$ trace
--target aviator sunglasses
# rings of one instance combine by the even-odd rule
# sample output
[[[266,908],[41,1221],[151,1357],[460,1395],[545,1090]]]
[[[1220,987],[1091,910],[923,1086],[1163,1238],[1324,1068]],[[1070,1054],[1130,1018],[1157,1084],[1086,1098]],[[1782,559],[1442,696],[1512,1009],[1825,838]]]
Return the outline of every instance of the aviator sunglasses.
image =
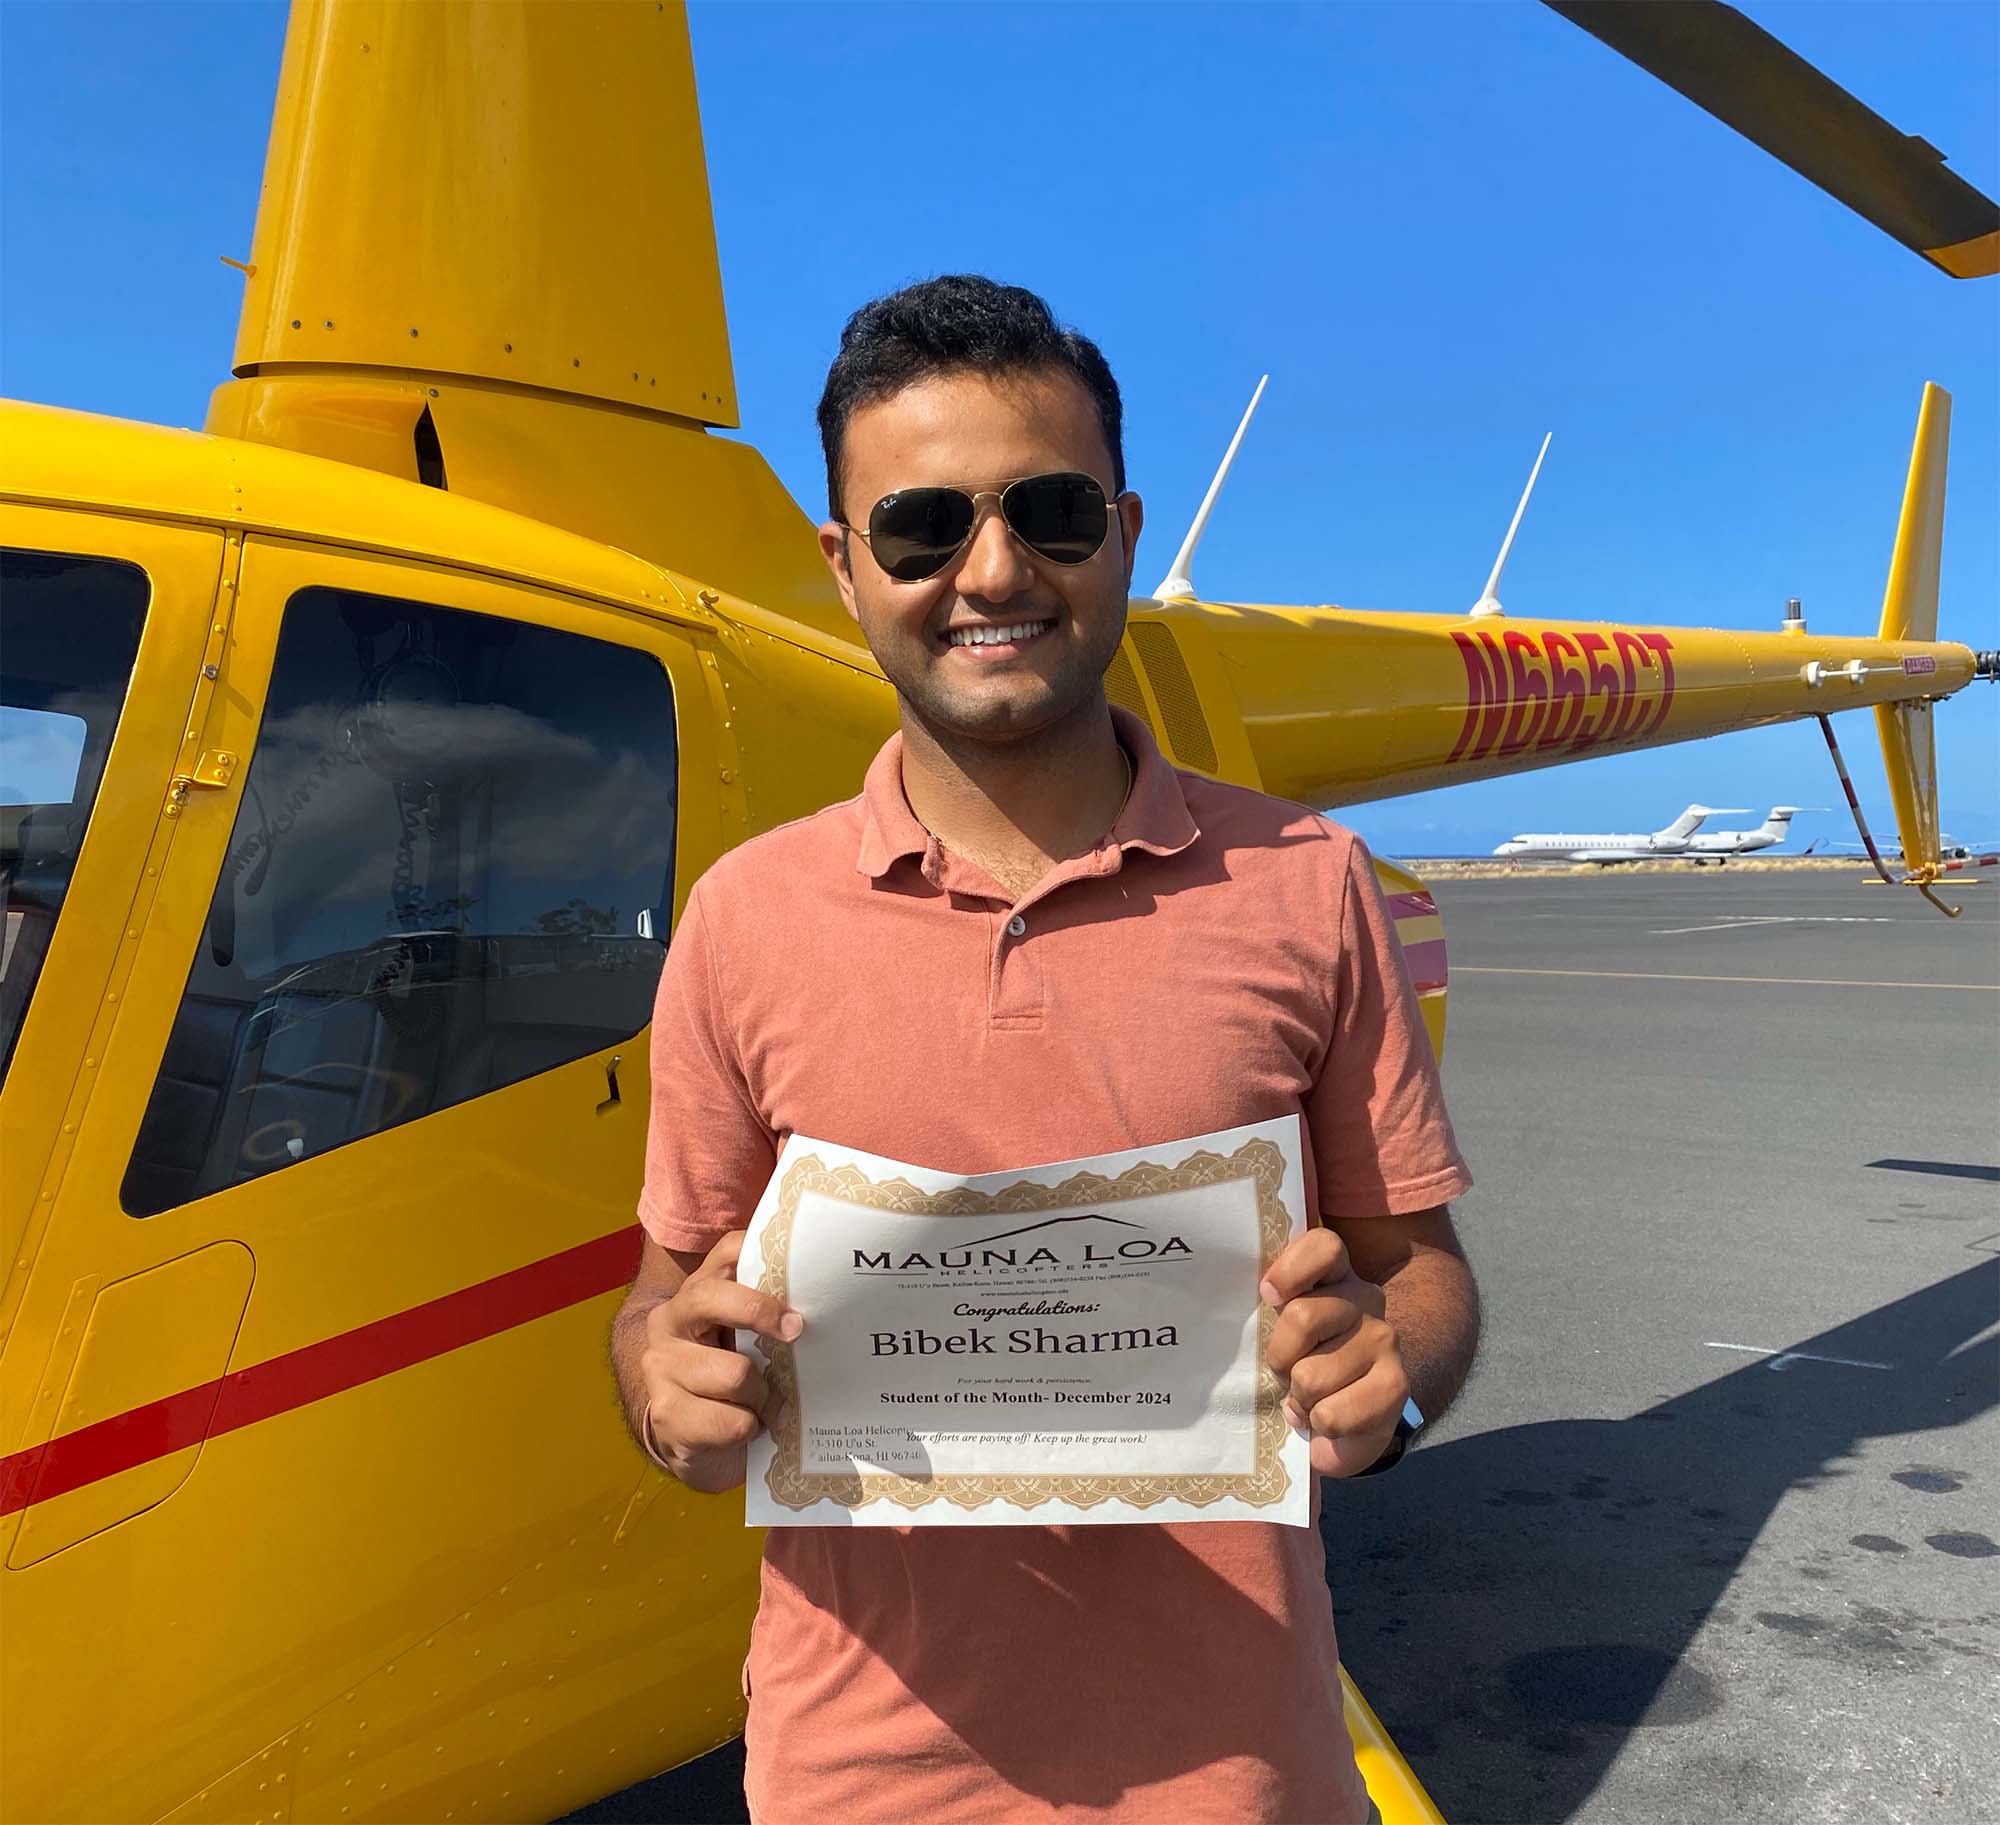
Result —
[[[915,581],[933,577],[953,562],[974,534],[982,501],[997,500],[999,511],[1013,535],[1037,555],[1058,565],[1081,565],[1099,552],[1108,531],[1109,505],[1103,488],[1087,474],[1053,473],[1016,480],[1003,489],[970,492],[946,486],[911,487],[886,495],[872,507],[867,528],[847,527],[868,543],[878,565],[896,581]]]

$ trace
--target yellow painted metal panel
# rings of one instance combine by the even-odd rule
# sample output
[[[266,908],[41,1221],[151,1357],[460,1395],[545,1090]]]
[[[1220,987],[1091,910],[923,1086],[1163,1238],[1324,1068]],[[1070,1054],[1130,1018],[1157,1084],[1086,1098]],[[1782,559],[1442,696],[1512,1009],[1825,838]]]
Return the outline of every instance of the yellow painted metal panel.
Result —
[[[228,1361],[255,1272],[250,1251],[237,1242],[218,1242],[103,1288],[89,1310],[81,1347],[57,1415],[53,1437],[61,1438],[217,1380]],[[9,1568],[27,1567],[165,1500],[186,1481],[202,1448],[199,1435],[192,1443],[124,1471],[47,1499],[39,1483],[28,1490],[29,1507],[7,1557]]]
[[[1416,955],[1422,967],[1412,967],[1411,974],[1418,993],[1418,1006],[1436,1058],[1444,1060],[1448,1003],[1444,951],[1445,929],[1441,914],[1416,910],[1417,905],[1434,905],[1427,884],[1418,876],[1395,862],[1374,856],[1374,870],[1385,894],[1389,897],[1397,939],[1407,956],[1415,945],[1427,947]]]
[[[1933,383],[1925,384],[1884,599],[1880,635],[1883,640],[1935,641],[1936,637],[1952,397]]]
[[[1962,279],[1992,276],[2000,272],[2000,229],[1968,240],[1942,247],[1924,250],[1925,256],[1953,276]]]
[[[872,669],[873,663],[827,572],[809,519],[755,448],[657,419],[489,387],[456,385],[441,381],[432,407],[451,489],[629,551],[750,603],[792,637],[813,641]]]
[[[1835,711],[1951,693],[1972,680],[1975,655],[1959,643],[1500,617],[1482,619],[1260,606],[1207,611],[1266,791],[1314,805],[1342,805]]]
[[[1877,706],[1875,716],[1906,869],[1913,878],[1928,881],[1936,877],[1941,857],[1941,818],[1931,705],[1925,703]]]
[[[100,557],[137,565],[153,584],[137,662],[53,945],[42,970],[0,1103],[0,1283],[0,1330],[6,1334],[5,1375],[0,1377],[0,1452],[18,1448],[34,1375],[21,1365],[44,1357],[72,1275],[45,1289],[32,1314],[21,1308],[43,1230],[100,1063],[100,1042],[116,1015],[123,974],[128,974],[165,838],[159,815],[196,683],[223,562],[224,542],[218,533],[0,502],[0,543],[31,550]]]
[[[233,1237],[258,1250],[259,1276],[227,1372],[255,1392],[301,1382],[308,1397],[211,1436],[172,1499],[8,1577],[0,1705],[35,1728],[1,1775],[0,1812],[20,1818],[245,1818],[276,1789],[263,1753],[294,1738],[299,1818],[440,1818],[464,1796],[518,1817],[546,1817],[724,1741],[741,1722],[739,1675],[759,1541],[741,1526],[741,1503],[697,1497],[668,1483],[635,1452],[605,1381],[604,1334],[639,1244],[631,1219],[647,1110],[645,1035],[622,1047],[621,1100],[604,1109],[604,1058],[594,1055],[141,1222],[118,1211],[119,1184],[243,791],[244,773],[189,801],[88,1119],[48,1243],[50,1276],[89,1259],[113,1275]],[[614,638],[656,654],[674,681],[684,768],[676,883],[680,895],[718,850],[725,829],[708,661],[731,656],[714,638],[632,612],[425,565],[251,539],[227,657],[204,741],[251,747],[285,598],[305,582],[362,588]],[[611,1262],[604,1290],[454,1345],[455,1298],[580,1246]],[[361,1379],[318,1388],[316,1346],[353,1352],[387,1322],[390,1348]],[[442,1345],[398,1367],[411,1313]],[[792,666],[829,664],[786,648]]]
[[[291,367],[360,367],[493,378],[726,426],[738,421],[685,10],[644,0],[601,0],[587,7],[500,0],[477,6],[395,0],[300,0],[291,16],[234,366],[239,374]]]
[[[1441,1815],[1343,1666],[1341,1674],[1344,1720],[1372,1800],[1381,1814],[1383,1825],[1445,1825]]]
[[[623,550],[487,504],[328,459],[197,432],[148,425],[7,400],[0,403],[0,443],[8,457],[0,503],[87,507],[103,513],[308,536],[322,544],[446,564],[555,587],[594,600],[688,621],[703,618],[667,581],[660,568]]]

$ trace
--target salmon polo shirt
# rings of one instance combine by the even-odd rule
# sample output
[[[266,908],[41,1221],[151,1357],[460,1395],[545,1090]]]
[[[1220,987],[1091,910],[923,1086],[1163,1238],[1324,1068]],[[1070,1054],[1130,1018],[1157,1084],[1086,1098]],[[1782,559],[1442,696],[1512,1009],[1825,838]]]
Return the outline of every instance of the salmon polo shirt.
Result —
[[[1283,1116],[1303,1117],[1308,1199],[1340,1221],[1432,1208],[1469,1186],[1387,908],[1361,840],[1310,811],[1170,767],[1137,717],[1112,712],[1135,774],[1125,808],[1102,843],[1058,865],[1020,901],[921,827],[902,792],[900,735],[881,750],[858,797],[756,838],[724,856],[695,886],[663,969],[651,1039],[652,1103],[641,1222],[659,1245],[694,1252],[745,1226],[792,1132],[962,1176],[1153,1145]],[[1361,1821],[1368,1806],[1343,1722],[1324,1550],[1316,1529],[1241,1521],[1186,1525],[775,1529],[768,1534],[748,1663],[747,1800],[760,1825],[1053,1821]]]

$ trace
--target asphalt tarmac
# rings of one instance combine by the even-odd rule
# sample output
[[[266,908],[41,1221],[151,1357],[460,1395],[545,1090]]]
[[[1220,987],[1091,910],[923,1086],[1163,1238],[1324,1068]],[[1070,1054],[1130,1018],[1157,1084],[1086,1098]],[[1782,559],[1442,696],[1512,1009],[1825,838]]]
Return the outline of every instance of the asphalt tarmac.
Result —
[[[2000,1318],[2000,871],[1945,892],[1966,908],[1958,921],[1849,872],[1653,874],[1635,869],[1437,883],[1452,964],[1446,1090],[1477,1184],[1457,1212],[1486,1300],[1482,1358],[1458,1406],[1391,1476],[1327,1488],[1323,1529],[1343,1658],[1452,1825],[1681,1825],[1707,1819],[1966,1825],[2000,1815]],[[740,1754],[727,1751],[573,1815],[579,1821],[741,1820]]]

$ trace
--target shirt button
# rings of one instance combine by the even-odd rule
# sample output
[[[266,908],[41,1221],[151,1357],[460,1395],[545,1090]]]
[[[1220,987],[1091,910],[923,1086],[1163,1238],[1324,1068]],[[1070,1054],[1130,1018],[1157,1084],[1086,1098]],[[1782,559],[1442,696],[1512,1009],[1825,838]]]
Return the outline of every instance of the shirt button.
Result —
[[[1025,935],[1027,928],[1026,922],[1023,916],[1016,914],[1008,920],[1006,929],[1011,936],[1018,938]]]

